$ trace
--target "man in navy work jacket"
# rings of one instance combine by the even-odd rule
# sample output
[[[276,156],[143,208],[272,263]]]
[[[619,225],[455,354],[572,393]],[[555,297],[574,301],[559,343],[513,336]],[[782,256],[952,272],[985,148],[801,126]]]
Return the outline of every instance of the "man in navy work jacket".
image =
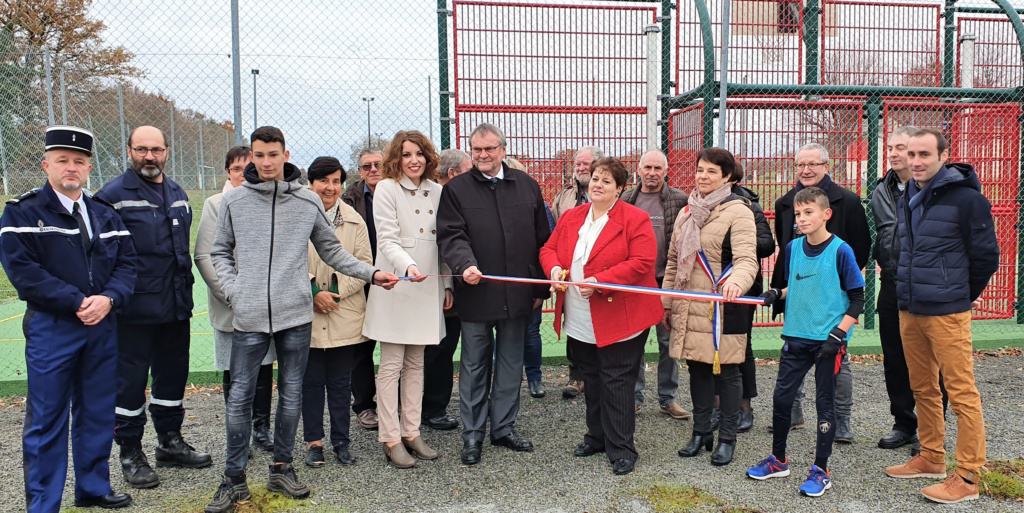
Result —
[[[133,501],[128,494],[114,494],[110,486],[108,465],[114,425],[117,324],[112,310],[121,308],[132,292],[136,278],[135,251],[128,231],[111,207],[83,193],[82,189],[91,170],[92,134],[81,128],[56,125],[46,130],[44,158],[41,165],[48,178],[44,185],[8,202],[0,220],[0,261],[20,298],[28,304],[23,320],[28,387],[23,443],[26,507],[29,513],[58,513],[67,473],[69,413],[75,418],[71,428],[74,458],[75,506],[126,507]]]
[[[138,255],[138,276],[134,293],[122,310],[119,320],[118,394],[116,412],[115,440],[121,448],[120,459],[125,480],[134,488],[151,488],[159,485],[159,478],[150,466],[142,449],[141,442],[146,423],[145,409],[146,403],[145,391],[151,372],[152,384],[149,407],[159,444],[155,451],[157,466],[206,467],[212,463],[210,455],[196,451],[182,439],[180,430],[184,417],[183,398],[188,372],[193,278],[189,248],[189,233],[192,215],[187,196],[181,187],[163,173],[169,147],[161,130],[151,126],[141,126],[132,131],[127,143],[132,166],[100,190],[96,196],[113,206],[132,235]]]

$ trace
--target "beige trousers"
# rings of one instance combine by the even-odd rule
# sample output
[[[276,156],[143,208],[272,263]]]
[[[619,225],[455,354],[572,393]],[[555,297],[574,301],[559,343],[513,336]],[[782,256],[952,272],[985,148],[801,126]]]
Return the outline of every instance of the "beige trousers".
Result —
[[[941,372],[952,409],[957,417],[956,464],[958,474],[977,483],[979,469],[986,463],[985,427],[982,411],[982,400],[975,383],[971,325],[971,311],[941,316],[921,316],[900,310],[900,328],[911,386],[916,403],[921,454],[932,463],[945,464],[944,434],[945,428],[939,378]]]
[[[378,412],[378,437],[380,442],[387,443],[399,442],[401,437],[408,438],[420,437],[421,408],[424,382],[424,346],[380,342],[380,363],[376,378]],[[401,392],[401,399],[399,402],[399,388]]]

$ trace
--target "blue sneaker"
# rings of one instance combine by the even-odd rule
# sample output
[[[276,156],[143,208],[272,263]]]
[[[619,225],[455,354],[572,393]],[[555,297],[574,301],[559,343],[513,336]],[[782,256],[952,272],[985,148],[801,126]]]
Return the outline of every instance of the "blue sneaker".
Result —
[[[788,462],[780,462],[774,455],[770,455],[757,464],[747,469],[746,475],[751,478],[758,480],[766,480],[772,478],[778,478],[790,476],[789,466]]]
[[[830,475],[828,472],[813,464],[810,469],[809,474],[805,482],[800,486],[799,490],[802,495],[810,497],[821,497],[826,491],[832,487]]]

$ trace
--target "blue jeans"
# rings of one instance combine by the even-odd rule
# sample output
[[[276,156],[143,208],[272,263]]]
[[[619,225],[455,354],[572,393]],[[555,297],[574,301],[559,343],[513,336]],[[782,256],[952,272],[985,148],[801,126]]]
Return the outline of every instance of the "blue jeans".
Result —
[[[657,367],[657,388],[659,404],[664,407],[674,401],[678,387],[678,371],[679,365],[677,361],[669,356],[669,345],[670,331],[657,324],[655,329],[659,348],[659,357]],[[645,377],[644,372],[643,353],[640,354],[641,362],[637,380],[634,390],[636,403],[641,405],[644,401]]]
[[[274,333],[274,334],[234,331],[230,364],[232,384],[227,401],[226,429],[227,433],[225,475],[235,477],[242,475],[247,465],[251,432],[252,407],[260,366],[271,344],[275,345],[278,361],[278,400],[274,433],[274,449],[273,462],[290,464],[302,405],[302,389],[309,353],[311,322]]]
[[[538,382],[542,381],[541,365],[542,349],[542,340],[540,332],[540,328],[542,317],[542,306],[534,309],[529,320],[526,331],[524,351],[524,366],[528,382]]]

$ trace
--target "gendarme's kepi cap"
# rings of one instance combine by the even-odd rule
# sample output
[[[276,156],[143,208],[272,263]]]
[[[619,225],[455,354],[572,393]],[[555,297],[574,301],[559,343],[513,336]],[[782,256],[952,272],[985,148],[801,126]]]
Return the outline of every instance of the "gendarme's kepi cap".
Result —
[[[66,149],[78,151],[90,156],[92,155],[94,136],[90,131],[79,127],[63,125],[58,125],[47,127],[45,135],[45,151],[56,149]]]

